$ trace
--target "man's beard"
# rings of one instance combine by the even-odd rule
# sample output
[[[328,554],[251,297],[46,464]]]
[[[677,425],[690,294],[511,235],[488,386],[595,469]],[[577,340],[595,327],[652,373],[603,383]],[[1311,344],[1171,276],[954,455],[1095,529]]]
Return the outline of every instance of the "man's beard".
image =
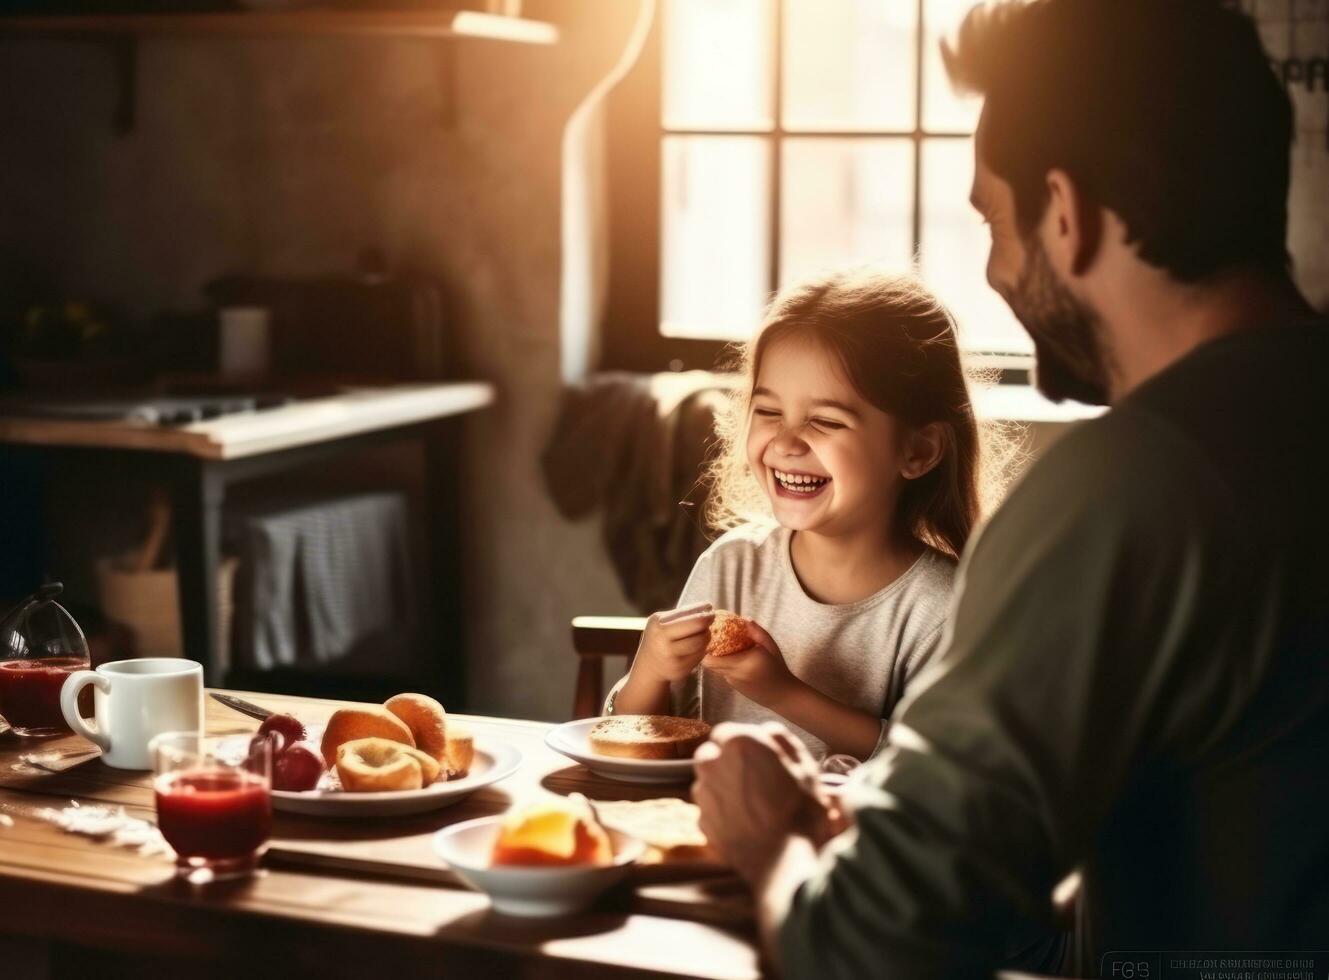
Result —
[[[1088,404],[1105,405],[1109,402],[1108,353],[1104,348],[1101,321],[1095,312],[1073,296],[1056,275],[1039,240],[1032,234],[1025,240],[1026,262],[1018,282],[1006,300],[1034,342],[1036,358],[1034,385],[1054,403],[1070,399]]]

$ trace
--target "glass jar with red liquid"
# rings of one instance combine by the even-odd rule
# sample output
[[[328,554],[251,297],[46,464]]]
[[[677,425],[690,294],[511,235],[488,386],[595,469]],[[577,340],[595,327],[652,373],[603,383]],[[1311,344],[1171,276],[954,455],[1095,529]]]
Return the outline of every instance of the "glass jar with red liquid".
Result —
[[[149,746],[154,765],[154,784],[158,829],[176,853],[178,875],[196,884],[253,873],[267,848],[272,822],[271,797],[272,741],[230,736],[207,736],[197,732],[171,732],[154,737]]]
[[[69,613],[54,600],[62,591],[61,583],[48,583],[24,600],[0,621],[0,714],[17,736],[42,737],[71,733],[61,711],[60,696],[63,685],[69,674],[90,668],[89,650],[83,632]]]

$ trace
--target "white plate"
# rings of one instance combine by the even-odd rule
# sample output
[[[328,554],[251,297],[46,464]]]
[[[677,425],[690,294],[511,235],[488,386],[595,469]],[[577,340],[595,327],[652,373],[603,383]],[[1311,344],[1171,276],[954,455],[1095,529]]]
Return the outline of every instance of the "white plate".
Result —
[[[689,759],[657,760],[635,759],[598,755],[591,751],[588,738],[591,728],[603,719],[589,718],[569,722],[558,726],[546,734],[545,741],[550,748],[578,762],[598,775],[617,780],[638,783],[689,783],[693,777],[693,761]]]
[[[299,792],[272,790],[273,809],[306,815],[347,818],[396,816],[420,813],[453,805],[477,790],[505,778],[518,768],[523,756],[516,748],[499,740],[476,735],[475,758],[468,775],[459,779],[436,782],[422,789],[386,792],[349,792],[338,789],[318,789]]]
[[[615,855],[613,864],[606,867],[582,866],[545,867],[490,866],[490,857],[503,815],[479,818],[456,824],[438,831],[433,840],[435,852],[470,886],[488,894],[495,910],[509,915],[544,916],[566,914],[584,909],[601,893],[627,875],[631,866],[644,852],[643,842],[608,828]]]

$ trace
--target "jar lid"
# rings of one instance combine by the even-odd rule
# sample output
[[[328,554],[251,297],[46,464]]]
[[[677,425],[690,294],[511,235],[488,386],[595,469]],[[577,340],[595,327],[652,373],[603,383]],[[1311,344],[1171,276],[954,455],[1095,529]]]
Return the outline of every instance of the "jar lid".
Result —
[[[89,649],[83,632],[76,621],[65,608],[54,600],[63,590],[62,583],[47,583],[21,602],[0,620],[0,660],[70,657],[85,661],[89,660]]]

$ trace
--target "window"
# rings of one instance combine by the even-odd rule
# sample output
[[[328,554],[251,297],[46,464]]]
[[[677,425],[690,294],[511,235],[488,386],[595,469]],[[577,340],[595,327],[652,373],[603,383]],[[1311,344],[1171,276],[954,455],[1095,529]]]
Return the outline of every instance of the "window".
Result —
[[[870,262],[904,270],[917,255],[919,273],[955,313],[967,352],[1028,355],[1032,345],[1002,300],[985,283],[988,233],[968,203],[977,102],[954,97],[941,61],[939,42],[973,4],[967,0],[661,0],[653,43],[633,74],[649,77],[624,91],[626,106],[610,115],[616,131],[636,112],[637,133],[615,138],[641,140],[635,161],[610,148],[616,231],[612,262],[645,259],[649,272],[624,285],[615,268],[610,314],[651,324],[635,333],[634,348],[686,366],[707,366],[722,342],[751,335],[773,290],[827,268]],[[624,181],[652,183],[628,205],[636,233],[621,225]],[[653,211],[659,226],[641,219]]]

